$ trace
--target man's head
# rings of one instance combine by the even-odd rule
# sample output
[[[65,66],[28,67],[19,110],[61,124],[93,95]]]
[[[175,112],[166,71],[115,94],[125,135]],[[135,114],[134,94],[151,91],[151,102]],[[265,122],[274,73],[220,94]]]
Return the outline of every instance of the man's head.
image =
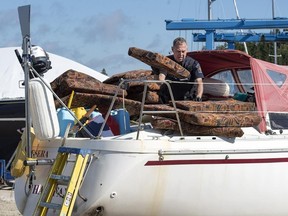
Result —
[[[177,62],[182,62],[185,58],[186,57],[188,48],[187,47],[187,43],[185,39],[181,37],[176,38],[173,42],[173,44],[172,49],[174,57]]]

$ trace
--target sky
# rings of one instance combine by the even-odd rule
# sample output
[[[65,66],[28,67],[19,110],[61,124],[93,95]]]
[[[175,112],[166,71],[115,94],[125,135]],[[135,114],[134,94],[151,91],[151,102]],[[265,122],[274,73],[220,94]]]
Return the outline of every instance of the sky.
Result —
[[[128,55],[128,47],[135,47],[167,55],[170,53],[172,41],[179,36],[186,37],[190,51],[201,49],[205,44],[192,41],[192,33],[202,32],[197,30],[191,31],[166,30],[166,20],[178,20],[189,18],[204,20],[208,20],[208,0],[82,0],[50,0],[46,1],[32,0],[15,0],[2,2],[0,10],[0,47],[22,46],[22,39],[18,14],[18,6],[31,5],[31,43],[42,47],[48,52],[68,58],[98,71],[105,69],[108,76],[133,70],[144,69],[151,69],[148,65]],[[237,0],[237,7],[240,18],[251,19],[272,19],[272,0]],[[215,0],[211,6],[211,19],[236,19],[236,12],[233,0]],[[274,17],[288,17],[288,0],[274,0]]]

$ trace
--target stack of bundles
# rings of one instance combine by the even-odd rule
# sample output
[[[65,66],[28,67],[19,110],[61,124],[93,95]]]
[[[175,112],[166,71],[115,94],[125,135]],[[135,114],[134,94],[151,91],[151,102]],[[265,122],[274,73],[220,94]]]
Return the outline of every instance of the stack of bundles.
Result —
[[[261,122],[261,118],[255,110],[255,103],[237,101],[232,99],[231,100],[219,101],[207,101],[203,102],[189,101],[176,101],[176,105],[183,130],[188,135],[214,135],[230,137],[241,137],[243,134],[241,127],[246,127],[257,126]],[[157,117],[153,119],[152,124],[155,128],[162,129],[168,129],[179,130],[177,123],[175,114],[155,114],[162,118]],[[172,111],[175,109],[171,106],[163,105],[146,105],[145,110],[162,111],[168,110]]]
[[[92,107],[94,103],[95,105],[96,103],[98,111],[104,114],[107,113],[113,99],[112,95],[99,94],[83,93],[75,92],[73,98],[72,104],[71,107]],[[120,109],[124,107],[128,112],[129,112],[130,116],[139,116],[140,108],[141,110],[141,102],[132,100],[121,97],[116,97],[115,100],[114,104],[113,109]],[[71,96],[67,96],[61,99],[67,105],[70,97]]]
[[[114,95],[116,91],[117,87],[117,86],[114,85],[104,84],[98,80],[86,74],[72,70],[68,70],[52,82],[51,83],[51,87],[56,94],[61,98],[71,94],[72,91],[84,93],[102,94],[109,95]],[[123,96],[121,95],[127,96],[127,92],[124,90],[120,89],[120,90],[117,95]]]
[[[76,107],[91,107],[96,104],[101,113],[106,113],[110,106],[116,91],[118,91],[114,104],[113,109],[125,108],[133,119],[138,119],[140,112],[144,86],[143,80],[153,80],[152,70],[134,70],[114,75],[103,82],[103,83],[94,78],[80,72],[69,70],[56,79],[51,83],[51,87],[67,106],[72,90],[75,92],[71,106],[71,108]],[[240,137],[244,134],[240,127],[247,127],[256,126],[260,123],[261,119],[255,110],[255,103],[238,101],[226,98],[225,100],[207,101],[200,102],[192,101],[176,101],[176,105],[183,130],[186,135],[213,135],[229,137]],[[129,54],[147,63],[152,66],[156,66],[166,70],[170,73],[175,73],[182,77],[187,76],[187,71],[181,66],[167,58],[160,55],[135,48],[129,48]],[[144,110],[159,111],[174,111],[172,104],[164,105],[159,103],[159,98],[158,94],[160,87],[157,82],[147,83],[147,92]],[[175,130],[179,130],[177,123],[175,114],[162,113],[153,118],[152,123],[156,129]],[[217,91],[213,88],[207,88],[207,94],[209,94],[217,92],[218,96],[226,96],[227,92],[227,87],[225,83],[219,83],[210,78],[207,82],[217,84],[216,87],[221,84],[222,87]],[[128,85],[123,85],[124,89],[117,88],[122,79],[129,80]],[[55,106],[60,106],[57,102]]]
[[[184,101],[177,101],[176,105],[181,122],[184,122],[182,128],[184,128],[184,132],[193,135],[217,135],[229,137],[239,137],[243,135],[242,127],[256,126],[260,123],[261,119],[255,111],[255,103],[248,103],[232,100],[226,100],[224,101],[208,101],[204,102]],[[155,53],[137,48],[131,47],[128,52],[129,55],[149,65],[165,71],[172,76],[179,78],[189,78],[190,72],[169,58],[158,53]],[[219,97],[227,98],[229,94],[229,87],[226,83],[209,78],[203,79],[204,85],[204,94],[210,95],[216,93],[216,97],[221,96]],[[158,117],[153,119],[152,123],[155,128],[162,129],[167,129],[178,130],[177,121],[175,121],[175,114],[160,114],[161,118]],[[156,111],[174,110],[170,103],[170,106],[162,105],[146,105],[144,109]],[[168,119],[174,117],[174,119]]]

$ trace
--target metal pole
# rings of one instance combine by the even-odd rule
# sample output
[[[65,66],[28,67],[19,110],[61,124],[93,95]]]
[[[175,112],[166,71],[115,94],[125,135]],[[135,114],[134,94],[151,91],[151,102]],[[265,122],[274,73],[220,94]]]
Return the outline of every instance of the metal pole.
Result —
[[[208,0],[208,21],[210,21],[211,17],[211,0]]]
[[[27,151],[27,155],[30,159],[32,155],[31,139],[30,137],[31,123],[30,113],[29,102],[29,78],[30,68],[29,63],[30,59],[30,39],[27,35],[27,37],[23,38],[23,45],[22,50],[23,48],[23,55],[22,53],[23,58],[23,62],[25,81],[24,80],[25,86],[25,108],[26,124],[25,122],[26,130],[26,139]]]
[[[212,8],[211,10],[212,7],[211,6],[214,1],[217,1],[215,0],[208,0],[208,20],[210,21],[212,17]]]
[[[233,0],[236,13],[237,20],[238,19],[240,19],[239,13],[236,1],[237,0]],[[248,51],[247,45],[245,41],[243,44],[244,44],[244,48],[246,53],[249,54]],[[244,30],[240,29],[240,32],[243,33],[243,31]]]
[[[274,63],[277,64],[277,42],[274,42]],[[275,11],[274,7],[275,3],[275,2],[276,1],[272,0],[272,17],[274,20],[275,16],[274,11]],[[274,34],[276,34],[276,29],[273,30]]]
[[[26,129],[26,144],[27,148],[26,149],[28,158],[29,156],[30,158],[32,154],[31,152],[32,148],[31,147],[30,133],[31,127],[31,122],[29,104],[29,88],[30,60],[31,49],[30,38],[30,5],[25,5],[27,6],[22,6],[18,7],[19,20],[20,22],[22,36],[23,40],[22,46],[23,54],[22,52],[23,65],[22,65],[24,72],[25,82],[24,80],[25,88],[25,107]]]
[[[215,30],[211,31],[207,32],[206,30],[206,49],[211,50],[215,49],[214,48],[214,36]],[[212,17],[212,11],[211,6],[213,2],[213,1],[217,1],[215,0],[208,0],[208,21],[210,21]]]

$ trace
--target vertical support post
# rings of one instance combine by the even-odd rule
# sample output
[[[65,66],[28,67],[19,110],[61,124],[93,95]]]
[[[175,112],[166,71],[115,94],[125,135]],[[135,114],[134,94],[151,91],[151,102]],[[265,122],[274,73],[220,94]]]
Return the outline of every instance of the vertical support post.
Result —
[[[235,47],[235,43],[233,42],[228,42],[228,49],[233,49],[234,51]]]
[[[274,42],[274,63],[277,64],[277,56],[278,58],[277,53],[277,42]],[[274,20],[275,17],[275,13],[274,15],[275,9],[274,10],[275,3],[275,2],[276,1],[272,0],[272,17]],[[276,29],[273,30],[273,31],[276,36]]]
[[[206,49],[209,50],[213,50],[214,48],[214,36],[215,30],[206,30]]]
[[[30,5],[28,5],[24,6],[18,7],[19,20],[20,22],[23,41],[22,46],[23,54],[22,52],[23,64],[23,68],[25,76],[25,106],[26,128],[26,139],[27,151],[28,157],[31,157],[31,142],[30,138],[31,122],[29,104],[29,82],[30,76],[29,78],[30,68],[30,52],[31,48],[30,41]]]
[[[23,52],[22,56],[24,64],[23,66],[24,70],[25,82],[24,80],[25,86],[25,111],[26,121],[25,125],[26,129],[26,135],[27,153],[27,157],[31,158],[32,155],[31,154],[32,147],[31,146],[31,136],[30,138],[31,124],[30,112],[29,101],[29,78],[30,80],[29,74],[30,70],[29,66],[30,56],[29,49],[30,45],[30,41],[29,37],[25,37],[24,39],[23,37]]]

